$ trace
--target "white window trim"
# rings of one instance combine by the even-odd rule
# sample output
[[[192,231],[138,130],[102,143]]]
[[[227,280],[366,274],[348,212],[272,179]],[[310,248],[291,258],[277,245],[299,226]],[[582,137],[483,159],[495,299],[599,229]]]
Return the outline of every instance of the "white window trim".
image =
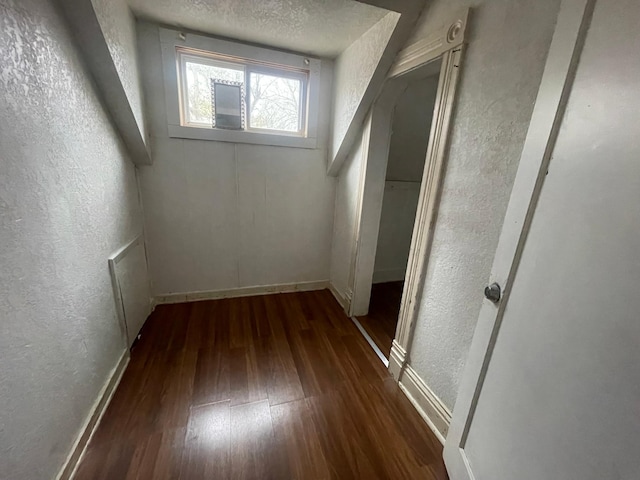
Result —
[[[317,148],[317,139],[319,104],[320,76],[321,60],[300,55],[193,34],[165,28],[159,28],[162,55],[168,131],[170,137],[177,138],[282,146],[313,149]],[[306,137],[281,133],[269,133],[261,131],[240,131],[197,127],[181,125],[180,94],[178,83],[178,62],[176,47],[185,47],[285,66],[309,71],[308,82]]]

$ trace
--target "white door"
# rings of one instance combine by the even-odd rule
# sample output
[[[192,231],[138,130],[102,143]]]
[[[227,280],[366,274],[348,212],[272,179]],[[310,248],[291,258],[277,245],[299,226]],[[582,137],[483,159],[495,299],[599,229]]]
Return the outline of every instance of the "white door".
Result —
[[[640,480],[640,2],[636,0],[563,0],[562,6],[489,282],[501,284],[504,296],[496,305],[485,298],[445,446],[445,460],[452,480]]]

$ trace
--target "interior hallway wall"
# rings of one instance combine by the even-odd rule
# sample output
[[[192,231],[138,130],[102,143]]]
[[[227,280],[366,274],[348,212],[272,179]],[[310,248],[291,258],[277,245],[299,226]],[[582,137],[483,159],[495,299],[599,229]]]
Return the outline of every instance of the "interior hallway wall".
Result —
[[[460,380],[482,301],[484,287],[487,283],[498,239],[559,9],[559,0],[532,2],[525,0],[433,0],[425,10],[414,37],[443,25],[458,8],[472,6],[468,30],[468,47],[464,55],[447,165],[424,290],[410,354],[410,363],[424,381],[449,409],[453,408]]]
[[[412,82],[399,98],[394,111],[385,186],[378,237],[373,278],[373,283],[404,280],[413,230],[433,113],[438,82],[438,75]]]
[[[392,135],[390,140],[389,155],[386,177],[387,181],[421,182],[424,166],[439,78],[437,74],[418,80],[413,80],[398,99],[394,110],[392,126]]]
[[[373,276],[373,283],[381,283],[404,280],[405,276],[419,196],[420,182],[409,182],[385,181],[384,192],[377,243]]]
[[[335,194],[335,179],[326,175],[326,156],[332,71],[332,61],[322,60],[318,149],[307,149],[168,138],[161,53],[157,25],[141,22],[138,31],[155,163],[140,168],[140,184],[143,201],[153,295],[223,290],[245,287],[324,281],[328,281]]]
[[[118,322],[107,263],[109,256],[141,232],[142,226],[134,166],[103,107],[63,19],[50,0],[0,0],[0,10],[0,204],[0,388],[0,478],[16,480],[49,479],[56,476],[100,392],[126,348]]]

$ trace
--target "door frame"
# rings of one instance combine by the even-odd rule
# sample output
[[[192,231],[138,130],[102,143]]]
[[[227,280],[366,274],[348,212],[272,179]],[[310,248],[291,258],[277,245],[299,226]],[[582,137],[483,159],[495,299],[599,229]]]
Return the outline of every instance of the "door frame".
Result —
[[[354,237],[354,253],[350,263],[346,311],[351,316],[363,315],[368,312],[382,206],[394,107],[405,86],[402,76],[426,65],[439,65],[439,78],[427,152],[420,190],[397,328],[389,360],[389,369],[395,380],[399,381],[405,366],[417,317],[431,246],[448,149],[448,142],[465,39],[469,10],[465,8],[456,13],[443,27],[410,44],[400,52],[388,75],[382,90],[365,121],[363,137],[363,162],[359,184]]]
[[[450,477],[454,480],[473,480],[474,476],[465,452],[465,445],[504,314],[535,209],[553,151],[564,113],[593,10],[595,0],[562,0],[557,21],[517,172],[492,267],[489,283],[498,283],[502,288],[502,297],[497,304],[485,299],[482,305],[458,394],[449,431],[444,448],[444,458]]]

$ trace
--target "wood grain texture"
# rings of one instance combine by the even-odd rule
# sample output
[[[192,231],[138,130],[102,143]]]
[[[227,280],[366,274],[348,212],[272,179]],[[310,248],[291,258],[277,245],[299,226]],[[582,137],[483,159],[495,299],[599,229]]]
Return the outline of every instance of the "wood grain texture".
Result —
[[[446,480],[440,445],[329,292],[319,291],[158,306],[144,326],[141,339],[133,348],[130,364],[80,464],[75,479],[85,479],[401,479]]]
[[[371,297],[368,315],[356,317],[357,319],[384,355],[389,358],[392,342],[394,338],[398,321],[399,313],[404,282],[400,281],[396,282],[387,282],[372,285]]]

